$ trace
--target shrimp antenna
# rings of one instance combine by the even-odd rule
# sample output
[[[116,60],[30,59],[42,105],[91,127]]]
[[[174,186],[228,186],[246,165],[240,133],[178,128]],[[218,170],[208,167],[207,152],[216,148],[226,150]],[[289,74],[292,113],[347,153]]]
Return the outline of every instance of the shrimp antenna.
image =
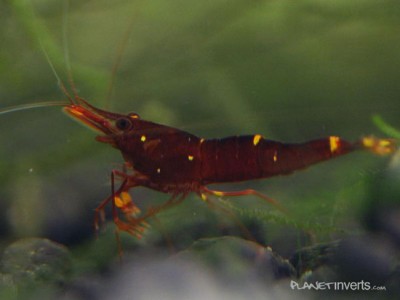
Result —
[[[76,102],[75,100],[77,95],[72,79],[70,70],[70,66],[68,52],[67,54],[64,50],[64,59],[67,66],[68,71],[68,75],[69,81],[75,97],[72,97],[65,85],[58,74],[54,65],[51,60],[47,51],[40,36],[38,36],[38,40],[42,51],[57,81],[57,83],[62,92],[63,92],[72,104]],[[65,14],[68,13],[68,1],[64,1],[63,10],[64,11],[63,15],[63,41],[64,47],[68,47],[66,41],[66,19]]]
[[[25,104],[21,104],[0,109],[0,115],[3,114],[35,108],[38,108],[52,106],[64,106],[72,104],[76,102],[71,96],[60,77],[57,72],[54,66],[44,45],[43,41],[38,34],[37,40],[46,59],[57,81],[59,87],[69,100],[69,102],[64,101],[47,101],[32,103]],[[33,23],[34,30],[38,31],[38,23]],[[32,10],[31,11],[33,16],[35,16],[35,12],[32,6]]]
[[[57,83],[59,87],[66,96],[69,99],[70,103],[74,103],[74,101],[58,74],[51,60],[50,59],[48,54],[41,40],[39,38],[39,41],[41,48],[50,67],[53,73],[57,80]]]
[[[107,95],[105,101],[105,106],[109,108],[109,105],[115,81],[116,74],[118,69],[119,69],[122,59],[122,58],[127,46],[129,38],[133,29],[133,25],[136,20],[137,19],[133,17],[129,23],[128,27],[127,27],[121,40],[116,51],[116,57],[112,66],[111,72],[111,76],[109,80]]]
[[[70,61],[68,38],[68,22],[69,6],[69,2],[68,0],[64,0],[63,3],[63,8],[62,29],[62,33],[63,40],[62,38],[63,44],[64,60],[66,65],[67,71],[68,80],[72,90],[75,99],[78,99],[78,93],[76,89],[75,83],[73,79],[72,73],[72,69]]]
[[[33,108],[47,107],[50,106],[62,106],[69,105],[69,103],[67,102],[53,101],[46,101],[44,102],[32,103],[26,104],[22,104],[9,107],[8,107],[4,109],[0,109],[0,115],[13,112],[25,110]]]

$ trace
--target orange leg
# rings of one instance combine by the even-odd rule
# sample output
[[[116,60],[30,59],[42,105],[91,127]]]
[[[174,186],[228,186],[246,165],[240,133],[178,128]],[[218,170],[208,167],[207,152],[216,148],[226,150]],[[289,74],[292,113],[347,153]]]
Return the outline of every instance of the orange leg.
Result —
[[[138,212],[139,208],[133,203],[131,199],[126,196],[129,189],[139,184],[135,184],[131,177],[122,172],[115,170],[111,171],[111,195],[101,202],[99,206],[95,208],[94,227],[97,232],[99,229],[99,223],[105,222],[105,215],[104,210],[106,206],[110,201],[112,204],[112,209],[113,219],[118,221],[119,221],[117,208],[119,208],[125,213]],[[115,192],[115,175],[123,179],[123,181],[119,188]]]
[[[111,188],[112,190],[112,208],[113,220],[119,231],[125,231],[138,238],[141,238],[143,233],[147,227],[147,223],[136,218],[134,216],[140,213],[140,209],[134,204],[130,196],[127,191],[131,188],[139,185],[134,178],[134,176],[128,176],[124,173],[116,170],[111,174],[112,182]],[[114,175],[116,175],[125,179],[117,191],[115,193],[114,182]],[[118,210],[116,209],[120,209],[126,218],[129,222],[122,221],[119,217]]]
[[[137,217],[136,214],[128,213],[124,212],[126,221],[123,221],[119,218],[115,200],[112,202],[113,206],[113,219],[119,231],[124,231],[140,239],[143,233],[149,226],[147,219],[154,217],[160,212],[170,207],[178,204],[182,202],[187,194],[183,194],[177,199],[178,194],[174,194],[168,201],[161,205],[157,207],[150,207],[144,215]],[[117,197],[113,198],[117,200]]]
[[[143,216],[137,217],[131,214],[126,214],[126,221],[122,221],[118,216],[116,208],[115,200],[112,202],[113,206],[113,218],[117,228],[116,233],[115,231],[118,247],[118,251],[120,259],[123,253],[119,233],[119,231],[124,231],[134,236],[139,239],[141,238],[143,233],[149,226],[146,220],[151,217],[155,218],[158,213],[174,205],[181,203],[185,199],[186,194],[182,194],[178,199],[177,196],[179,194],[174,194],[168,201],[161,205],[157,207],[150,207],[147,211]],[[173,248],[169,238],[167,238],[167,241],[170,246],[171,251],[173,252]]]
[[[286,214],[288,213],[286,209],[277,201],[257,191],[252,189],[248,189],[240,191],[236,191],[232,192],[228,191],[221,191],[211,190],[206,187],[202,187],[200,191],[200,196],[201,194],[202,199],[204,199],[205,195],[208,194],[220,197],[226,196],[227,197],[234,197],[239,196],[252,195],[260,198],[272,205],[282,212]]]
[[[153,216],[157,214],[163,210],[167,209],[173,206],[181,203],[185,198],[187,194],[185,193],[180,194],[180,197],[177,197],[179,194],[173,194],[170,198],[169,200],[168,200],[163,204],[159,206],[155,207],[150,207],[146,213],[146,214],[141,218],[146,219]]]
[[[152,207],[148,209],[146,213],[139,217],[140,210],[133,202],[128,192],[132,188],[138,186],[146,186],[147,178],[138,175],[128,175],[125,173],[114,169],[111,173],[111,195],[101,202],[99,206],[95,209],[94,226],[97,232],[99,228],[99,224],[105,220],[104,208],[111,202],[112,208],[112,214],[113,220],[119,231],[125,231],[138,238],[141,238],[143,233],[148,227],[147,219],[154,216],[164,209],[180,203],[185,198],[186,193],[181,194],[181,197],[176,197],[180,194],[175,194],[165,203],[157,207]],[[115,178],[117,177],[122,180],[123,180],[118,189],[115,189]],[[122,220],[119,215],[121,211],[124,216],[124,220]]]

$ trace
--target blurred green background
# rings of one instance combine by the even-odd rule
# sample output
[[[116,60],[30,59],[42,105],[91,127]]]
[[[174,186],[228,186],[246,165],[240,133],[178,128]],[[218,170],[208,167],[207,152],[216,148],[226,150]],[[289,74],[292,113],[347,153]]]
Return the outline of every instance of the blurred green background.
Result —
[[[330,135],[339,135],[352,141],[369,134],[383,135],[370,119],[373,114],[378,114],[395,127],[399,128],[400,58],[400,3],[396,1],[351,1],[329,0],[277,1],[209,0],[136,1],[116,0],[68,1],[32,0],[7,0],[0,3],[0,109],[18,104],[65,99],[46,57],[46,52],[58,75],[68,85],[67,52],[78,94],[98,107],[120,112],[136,112],[146,119],[174,126],[208,138],[258,133],[268,138],[288,142],[298,142]],[[123,161],[118,151],[95,141],[93,132],[70,120],[56,107],[22,111],[0,116],[0,241],[4,245],[19,237],[36,236],[47,237],[70,246],[89,257],[117,256],[112,225],[95,240],[92,225],[93,208],[110,193],[109,171],[120,166]],[[286,177],[222,186],[227,190],[254,188],[278,200],[294,214],[285,218],[272,207],[252,198],[229,199],[233,210],[248,224],[254,222],[260,228],[263,242],[277,246],[283,255],[290,255],[294,245],[286,246],[285,241],[299,245],[334,239],[341,235],[361,230],[357,219],[368,203],[368,196],[377,178],[384,176],[392,160],[365,153],[356,153]],[[183,205],[161,214],[148,235],[165,230],[174,242],[186,247],[195,238],[223,234],[221,222],[233,223],[219,213],[211,210],[195,196],[190,196]],[[168,196],[138,188],[132,195],[141,207],[165,201]],[[136,243],[132,237],[123,235],[123,246]],[[113,76],[112,70],[119,58],[121,62]],[[111,80],[113,91],[107,96]]]

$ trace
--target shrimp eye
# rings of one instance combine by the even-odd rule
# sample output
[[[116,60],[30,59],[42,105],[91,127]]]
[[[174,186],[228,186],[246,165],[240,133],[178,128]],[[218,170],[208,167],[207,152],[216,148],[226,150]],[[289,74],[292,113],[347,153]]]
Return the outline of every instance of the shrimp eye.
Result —
[[[116,120],[115,124],[118,129],[123,131],[127,130],[131,128],[132,124],[130,120],[130,119],[124,117]]]

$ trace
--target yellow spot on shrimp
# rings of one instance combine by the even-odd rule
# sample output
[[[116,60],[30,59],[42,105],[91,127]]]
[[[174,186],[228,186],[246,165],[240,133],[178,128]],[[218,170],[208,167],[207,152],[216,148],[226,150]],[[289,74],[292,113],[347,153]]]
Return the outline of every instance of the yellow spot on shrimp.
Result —
[[[121,192],[120,194],[115,196],[114,201],[115,205],[120,208],[125,206],[132,202],[132,199],[129,193],[125,192]]]
[[[216,196],[217,196],[221,197],[224,196],[224,193],[219,191],[215,191],[212,193]]]
[[[384,139],[379,139],[377,143],[377,146],[373,149],[376,154],[380,155],[384,155],[392,153],[396,148],[396,146],[392,140]]]
[[[367,148],[372,148],[375,144],[376,141],[374,137],[370,136],[366,137],[365,136],[362,140],[363,146]]]
[[[256,134],[255,136],[254,134],[253,141],[253,145],[256,146],[262,138],[262,135]]]
[[[140,140],[143,142],[147,141],[146,140],[146,136],[144,135],[142,135]]]
[[[367,149],[376,154],[380,155],[384,155],[392,153],[397,149],[396,145],[394,141],[390,139],[379,139],[373,136],[367,136],[369,137],[364,137],[362,140],[362,145]]]
[[[333,153],[337,151],[339,147],[340,138],[336,136],[330,136],[329,139],[330,149],[331,153]]]
[[[201,194],[201,198],[203,201],[207,201],[208,198],[207,198],[206,194],[202,193]]]
[[[278,159],[277,151],[274,152],[273,160],[275,163]]]
[[[194,156],[190,155],[188,155],[188,159],[189,161],[193,161],[194,160]]]
[[[392,144],[389,140],[381,139],[383,140],[379,140],[379,146],[384,147],[388,147],[392,145]]]

